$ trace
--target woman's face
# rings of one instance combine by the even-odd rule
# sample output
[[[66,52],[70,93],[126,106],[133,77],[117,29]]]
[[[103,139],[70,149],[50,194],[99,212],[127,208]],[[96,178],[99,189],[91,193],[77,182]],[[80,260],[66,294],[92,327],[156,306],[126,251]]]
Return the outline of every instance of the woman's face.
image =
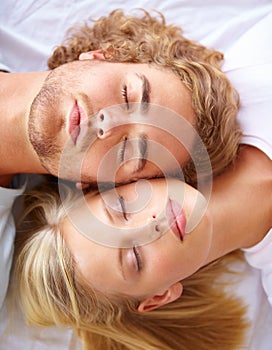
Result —
[[[157,238],[149,243],[137,246],[132,244],[128,247],[112,247],[103,245],[93,241],[85,235],[80,233],[68,216],[64,219],[61,228],[65,241],[75,260],[77,268],[90,285],[103,292],[116,295],[120,293],[134,297],[139,300],[164,293],[171,285],[191,275],[205,264],[210,248],[212,236],[211,223],[204,198],[198,191],[178,180],[156,179],[125,185],[104,193],[93,196],[87,194],[86,199],[88,208],[101,224],[101,232],[107,230],[109,235],[119,229],[124,231],[142,234],[146,232],[151,237],[157,233]],[[92,220],[89,224],[89,231],[92,231]],[[97,235],[99,228],[96,223],[95,231]],[[112,204],[118,202],[120,206]]]

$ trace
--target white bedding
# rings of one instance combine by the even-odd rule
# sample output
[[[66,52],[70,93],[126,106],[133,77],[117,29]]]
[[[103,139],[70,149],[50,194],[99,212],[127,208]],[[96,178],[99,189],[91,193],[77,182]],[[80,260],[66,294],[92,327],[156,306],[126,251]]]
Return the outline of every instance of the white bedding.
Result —
[[[1,0],[0,5],[0,68],[15,72],[43,70],[47,68],[46,62],[55,46],[62,42],[67,28],[74,24],[82,23],[90,16],[94,18],[104,15],[117,8],[123,8],[126,12],[136,7],[140,7],[150,10],[154,8],[162,12],[169,23],[175,23],[182,26],[184,32],[189,38],[194,39],[223,51],[226,58],[225,69],[233,68],[233,61],[235,57],[235,64],[242,66],[247,64],[244,54],[239,62],[239,41],[244,36],[270,12],[272,12],[272,0],[205,0],[177,0],[171,1],[139,0],[131,6],[120,0],[104,1],[84,0],[75,1],[69,0],[29,0],[25,1],[15,0]],[[80,345],[69,331],[54,328],[45,330],[29,329],[25,326],[21,316],[16,317],[16,321],[11,328],[7,328],[8,315],[9,311],[4,309],[0,316],[0,350],[15,350],[23,348],[27,350],[42,350],[46,349],[73,350],[80,349]],[[249,316],[253,323],[248,335],[247,343],[243,349],[254,350],[272,350],[272,310],[268,303],[262,288],[259,271],[248,268],[236,291],[240,293],[249,307]],[[253,37],[252,42],[251,60],[256,53],[254,49],[256,42],[261,40],[263,36]]]
[[[11,71],[34,71],[46,69],[46,61],[52,51],[64,38],[66,29],[74,24],[83,23],[88,17],[95,18],[104,15],[117,8],[121,8],[127,11],[141,7],[149,10],[154,9],[160,10],[165,16],[169,23],[174,23],[183,27],[185,36],[200,41],[204,44],[214,47],[224,52],[229,48],[251,27],[270,11],[272,6],[271,0],[224,0],[220,1],[212,0],[171,0],[167,1],[153,0],[139,0],[135,3],[127,2],[126,6],[122,0],[108,0],[105,5],[104,1],[84,0],[42,0],[30,1],[2,0],[0,4],[0,41],[1,45],[0,62],[5,63]]]

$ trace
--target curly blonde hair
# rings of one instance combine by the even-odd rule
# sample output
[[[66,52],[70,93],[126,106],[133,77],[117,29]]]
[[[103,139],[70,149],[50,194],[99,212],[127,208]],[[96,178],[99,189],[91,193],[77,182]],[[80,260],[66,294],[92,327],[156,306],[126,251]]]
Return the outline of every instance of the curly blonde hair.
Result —
[[[93,22],[92,27],[87,24],[80,27],[74,27],[70,30],[64,43],[56,48],[52,56],[48,61],[49,68],[53,69],[65,63],[77,60],[81,53],[92,50],[103,49],[106,59],[115,62],[147,63],[160,68],[167,68],[174,72],[192,93],[192,105],[196,115],[196,122],[195,127],[205,146],[210,158],[213,175],[217,175],[221,173],[233,163],[237,154],[241,133],[236,117],[239,107],[239,95],[220,68],[223,58],[223,54],[215,50],[207,48],[193,41],[187,39],[183,36],[181,28],[173,25],[167,25],[164,16],[159,12],[155,17],[143,9],[140,16],[126,15],[120,10],[115,10],[106,17],[102,17]],[[197,180],[195,166],[191,159],[183,168],[186,182],[196,186]],[[194,161],[198,163],[202,162],[202,154],[200,149],[195,150],[196,157]]]
[[[61,234],[60,224],[67,214],[63,208],[72,208],[77,201],[77,196],[70,188],[65,188],[65,204],[60,198],[57,192],[50,190],[33,192],[28,198],[28,207],[24,230],[18,233],[16,237],[16,250],[13,280],[15,299],[19,301],[26,318],[29,324],[48,327],[53,325],[69,327],[73,328],[82,340],[85,350],[186,350],[192,349],[209,350],[215,346],[221,350],[231,350],[242,344],[247,323],[244,317],[245,308],[238,298],[228,296],[224,290],[225,284],[219,282],[218,277],[229,271],[228,262],[236,257],[231,255],[210,264],[183,281],[184,291],[179,299],[156,310],[141,313],[137,311],[139,301],[123,295],[106,295],[90,287],[81,276]],[[31,226],[31,230],[25,228]]]

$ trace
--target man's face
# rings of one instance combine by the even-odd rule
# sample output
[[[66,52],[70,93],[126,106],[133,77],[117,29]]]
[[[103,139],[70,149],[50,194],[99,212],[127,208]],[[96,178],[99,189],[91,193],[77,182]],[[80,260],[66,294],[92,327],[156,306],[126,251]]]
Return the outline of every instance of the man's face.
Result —
[[[185,128],[181,125],[193,125],[195,117],[191,104],[191,95],[189,91],[172,71],[160,69],[146,64],[118,63],[95,60],[73,61],[54,70],[49,75],[32,105],[29,118],[29,134],[31,142],[43,165],[50,174],[76,181],[90,182],[99,181],[127,182],[133,179],[156,176],[166,172],[174,171],[178,165],[183,165],[189,158],[189,149],[195,136],[191,135],[185,142],[185,147],[174,135],[177,131],[180,135]],[[177,126],[177,119],[184,122]]]

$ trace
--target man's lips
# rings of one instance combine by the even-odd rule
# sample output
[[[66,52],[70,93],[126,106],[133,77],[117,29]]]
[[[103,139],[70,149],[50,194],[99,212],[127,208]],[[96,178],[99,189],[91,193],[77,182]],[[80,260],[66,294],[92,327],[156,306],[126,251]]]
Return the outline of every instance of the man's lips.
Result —
[[[76,100],[72,108],[69,118],[69,134],[72,139],[74,144],[76,144],[82,128],[82,124],[87,121],[87,116],[84,110],[81,106],[79,106],[77,101]]]
[[[174,234],[181,240],[183,240],[184,239],[186,223],[186,220],[184,212],[179,203],[169,198],[166,208],[166,213],[169,225]]]

